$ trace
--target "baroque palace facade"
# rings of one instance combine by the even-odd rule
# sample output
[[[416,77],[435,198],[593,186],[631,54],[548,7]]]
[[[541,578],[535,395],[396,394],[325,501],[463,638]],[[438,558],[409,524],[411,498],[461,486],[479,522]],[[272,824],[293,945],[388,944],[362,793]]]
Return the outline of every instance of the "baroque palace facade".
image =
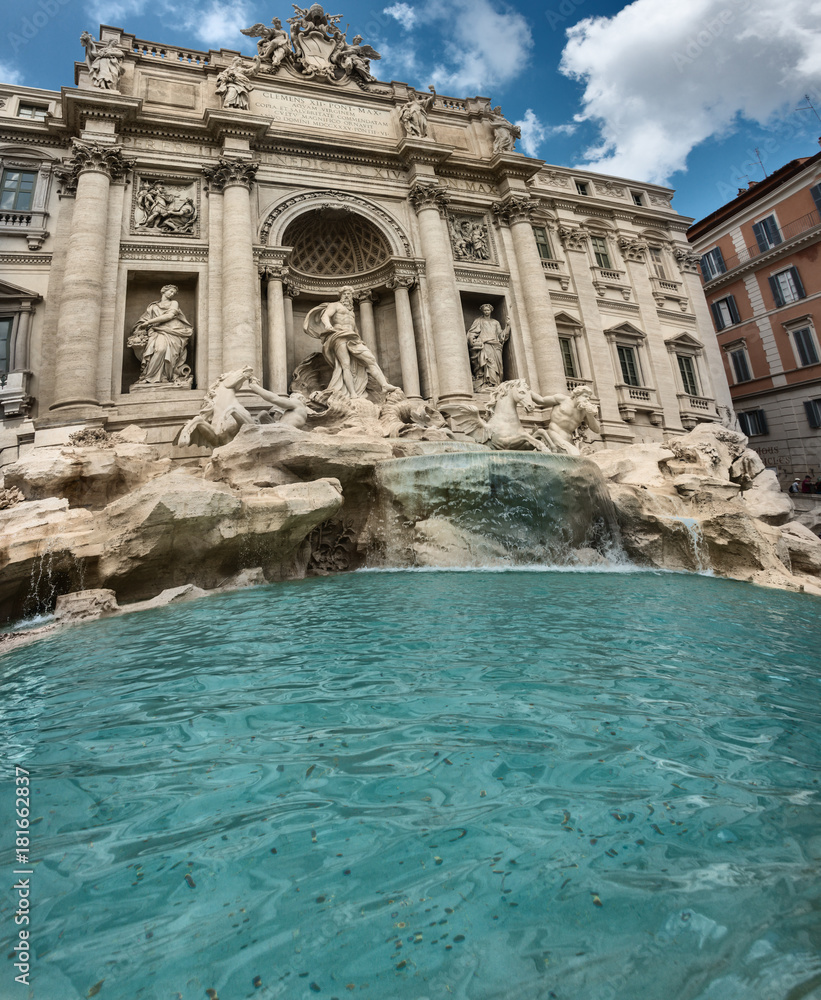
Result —
[[[518,130],[486,98],[456,99],[375,80],[370,67],[379,54],[343,33],[316,4],[282,24],[248,28],[260,51],[253,63],[228,50],[201,52],[146,43],[116,28],[102,26],[99,41],[83,34],[87,61],[75,64],[75,85],[59,92],[0,85],[0,408],[0,464],[10,463],[33,446],[61,443],[79,426],[104,426],[113,432],[135,422],[149,431],[149,441],[170,446],[219,374],[251,365],[267,390],[285,394],[320,347],[304,320],[321,303],[352,287],[359,332],[390,383],[441,408],[485,399],[493,380],[476,358],[498,359],[496,379],[525,379],[535,392],[556,395],[587,385],[600,409],[602,442],[611,447],[681,434],[702,421],[732,420],[730,396],[685,219],[673,211],[669,189],[548,165],[515,151]]]

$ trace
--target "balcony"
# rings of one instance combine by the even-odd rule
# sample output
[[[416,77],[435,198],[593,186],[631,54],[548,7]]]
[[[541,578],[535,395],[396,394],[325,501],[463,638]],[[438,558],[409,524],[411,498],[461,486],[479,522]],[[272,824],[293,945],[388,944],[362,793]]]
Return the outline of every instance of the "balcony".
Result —
[[[758,259],[771,255],[775,257],[792,249],[795,244],[805,241],[808,235],[816,231],[821,235],[821,214],[816,210],[782,227],[780,231],[781,241],[773,246],[762,250],[757,244],[747,247],[738,253],[725,259],[725,271],[705,283],[705,289],[711,289],[718,286],[723,282],[737,269],[750,264]]]
[[[634,423],[637,413],[642,412],[647,413],[652,424],[660,427],[663,423],[663,411],[659,404],[656,390],[651,388],[631,386],[624,384],[616,384],[617,397],[619,410],[623,420],[628,423]]]
[[[652,292],[658,308],[664,308],[668,299],[677,302],[682,312],[687,312],[689,305],[689,297],[684,293],[682,282],[659,277],[655,275],[651,275]]]
[[[715,400],[682,393],[679,393],[678,398],[682,424],[686,430],[693,430],[698,423],[718,420],[718,416],[715,405]]]
[[[570,284],[570,279],[566,269],[566,265],[559,261],[551,259],[546,259],[542,258],[541,263],[546,275],[558,279],[560,283],[562,291],[567,291]]]
[[[603,298],[608,288],[618,290],[622,295],[625,301],[629,301],[632,294],[632,287],[626,280],[626,275],[624,271],[610,268],[604,268],[594,265],[591,269],[594,286],[598,295]]]
[[[36,251],[41,249],[43,243],[49,234],[45,227],[48,214],[43,211],[0,211],[0,236],[13,235],[25,235],[30,250]]]
[[[30,408],[32,400],[28,393],[29,384],[31,377],[31,371],[13,371],[5,375],[0,376],[0,412],[4,418],[25,416]]]

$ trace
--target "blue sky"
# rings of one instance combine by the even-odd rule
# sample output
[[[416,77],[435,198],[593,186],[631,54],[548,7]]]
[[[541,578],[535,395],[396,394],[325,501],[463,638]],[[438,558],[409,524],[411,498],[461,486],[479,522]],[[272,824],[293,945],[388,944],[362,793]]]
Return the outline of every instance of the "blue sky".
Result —
[[[821,116],[821,0],[656,0],[546,0],[545,4],[518,0],[342,0],[326,8],[383,54],[374,68],[380,79],[404,80],[424,90],[430,82],[448,96],[486,95],[523,128],[523,150],[558,165],[583,166],[628,178],[668,184],[679,191],[674,204],[680,213],[700,218],[736,195],[737,189],[794,158],[817,153],[821,121],[812,111],[798,111],[808,93]],[[146,40],[206,49],[225,47],[253,54],[255,43],[239,34],[239,28],[292,15],[292,4],[251,0],[33,0],[25,5],[6,2],[0,15],[0,80],[54,89],[73,84],[73,62],[84,58],[78,36],[87,29],[96,34],[100,22],[122,27]]]

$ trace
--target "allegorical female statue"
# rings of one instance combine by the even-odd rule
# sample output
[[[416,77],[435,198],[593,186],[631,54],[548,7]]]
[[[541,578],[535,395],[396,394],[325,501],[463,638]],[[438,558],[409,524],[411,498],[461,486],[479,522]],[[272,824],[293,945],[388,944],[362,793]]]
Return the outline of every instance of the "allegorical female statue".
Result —
[[[431,92],[430,96],[423,96],[412,90],[411,95],[406,103],[401,109],[399,113],[406,135],[413,137],[427,137],[428,131],[428,114],[434,105],[436,98],[435,88],[429,87]]]
[[[246,111],[249,107],[249,94],[254,88],[249,77],[243,72],[243,63],[241,57],[235,57],[228,68],[221,72],[216,79],[216,92],[223,98],[223,108],[233,108]]]
[[[191,388],[193,379],[192,369],[186,363],[189,343],[194,333],[193,327],[186,318],[176,300],[178,289],[175,285],[167,285],[161,289],[161,299],[150,304],[132,330],[127,343],[134,351],[141,364],[140,378],[132,388],[172,385],[183,388]]]
[[[503,368],[503,348],[510,334],[510,323],[503,329],[497,320],[492,318],[493,306],[485,303],[480,310],[482,315],[475,321],[467,332],[468,343],[475,390],[479,391],[500,385],[504,381]]]
[[[104,42],[95,40],[88,32],[82,32],[81,41],[86,50],[86,61],[89,71],[92,85],[96,88],[110,90],[117,90],[120,78],[125,71],[123,64],[124,54],[114,41]]]

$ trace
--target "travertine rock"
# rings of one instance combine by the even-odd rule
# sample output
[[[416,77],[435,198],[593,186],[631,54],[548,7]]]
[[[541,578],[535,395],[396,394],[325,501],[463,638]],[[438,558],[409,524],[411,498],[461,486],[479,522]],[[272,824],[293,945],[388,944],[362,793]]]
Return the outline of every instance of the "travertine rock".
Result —
[[[699,503],[728,501],[736,498],[741,493],[741,488],[738,484],[704,475],[685,474],[675,476],[672,482],[678,494],[686,499],[695,501]]]
[[[782,527],[782,536],[789,552],[793,572],[813,576],[821,574],[821,540],[808,528],[804,524],[797,522],[790,522]]]
[[[618,449],[597,451],[588,457],[597,464],[606,480],[614,482],[672,492],[671,476],[663,470],[662,463],[673,457],[673,452],[663,445],[641,444]]]
[[[793,518],[793,503],[788,493],[782,492],[776,473],[772,470],[765,469],[756,476],[749,489],[745,490],[742,496],[746,510],[750,516],[761,520],[769,524],[776,525],[784,524]]]
[[[55,619],[63,624],[80,621],[95,619],[107,615],[116,613],[120,610],[115,592],[107,589],[97,589],[62,595],[57,598],[55,610]]]
[[[446,519],[434,517],[417,523],[414,527],[411,549],[409,553],[411,564],[426,567],[454,568],[468,566],[504,565],[508,560],[508,553],[504,546],[475,532],[463,529]]]
[[[157,449],[147,445],[121,442],[110,448],[80,447],[52,447],[36,449],[24,459],[4,469],[5,486],[18,488],[28,500],[38,500],[48,497],[58,496],[67,498],[72,506],[97,509],[130,492],[151,479],[167,473],[171,466],[170,459],[160,459]]]

